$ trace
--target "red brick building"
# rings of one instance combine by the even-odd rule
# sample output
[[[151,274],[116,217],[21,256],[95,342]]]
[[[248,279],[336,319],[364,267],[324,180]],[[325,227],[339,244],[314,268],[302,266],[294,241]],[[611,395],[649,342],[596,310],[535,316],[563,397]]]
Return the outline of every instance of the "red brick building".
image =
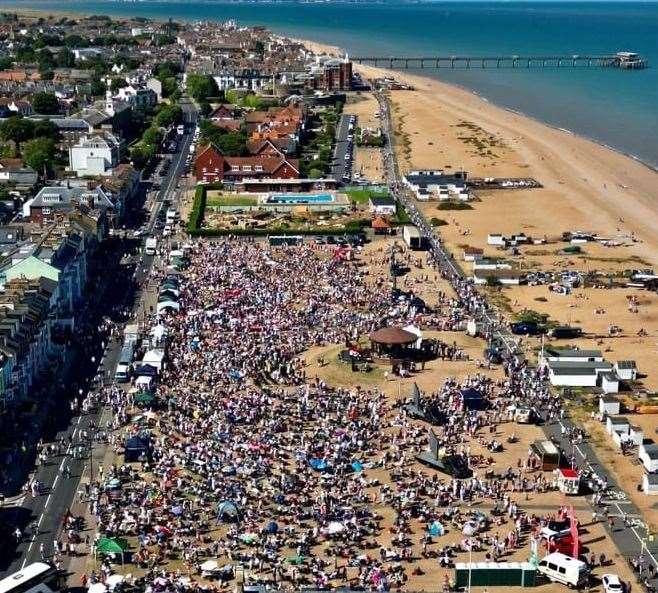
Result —
[[[280,155],[268,156],[231,157],[223,155],[218,148],[211,144],[201,150],[195,159],[195,173],[197,181],[209,183],[218,182],[238,182],[244,179],[299,179],[299,164],[297,159],[288,159]]]

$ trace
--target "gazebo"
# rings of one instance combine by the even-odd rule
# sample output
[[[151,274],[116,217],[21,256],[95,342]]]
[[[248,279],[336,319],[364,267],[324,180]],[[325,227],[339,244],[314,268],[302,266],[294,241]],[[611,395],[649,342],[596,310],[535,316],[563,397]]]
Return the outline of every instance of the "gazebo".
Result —
[[[392,359],[405,359],[409,358],[411,346],[418,340],[418,336],[411,332],[399,327],[392,326],[381,328],[371,333],[369,337],[373,350],[377,355],[390,357]]]

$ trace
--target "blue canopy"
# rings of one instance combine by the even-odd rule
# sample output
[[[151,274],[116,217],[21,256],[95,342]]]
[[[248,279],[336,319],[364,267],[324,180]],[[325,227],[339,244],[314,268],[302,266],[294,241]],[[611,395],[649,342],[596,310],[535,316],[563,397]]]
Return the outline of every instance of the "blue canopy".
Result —
[[[314,469],[321,472],[326,470],[328,469],[328,465],[327,464],[324,460],[316,458],[313,458],[309,460],[309,465]]]
[[[266,531],[270,534],[274,534],[278,533],[278,525],[276,522],[272,521],[267,525]]]

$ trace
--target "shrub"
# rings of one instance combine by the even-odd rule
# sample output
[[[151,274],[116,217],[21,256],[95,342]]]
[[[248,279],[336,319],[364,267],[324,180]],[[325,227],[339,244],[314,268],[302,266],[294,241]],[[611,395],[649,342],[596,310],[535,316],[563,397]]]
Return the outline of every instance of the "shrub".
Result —
[[[445,220],[437,218],[438,217],[432,217],[430,221],[430,224],[434,227],[444,226],[448,224]]]
[[[449,200],[438,203],[437,210],[443,211],[456,210],[472,210],[473,208],[471,205],[465,202],[453,200]]]

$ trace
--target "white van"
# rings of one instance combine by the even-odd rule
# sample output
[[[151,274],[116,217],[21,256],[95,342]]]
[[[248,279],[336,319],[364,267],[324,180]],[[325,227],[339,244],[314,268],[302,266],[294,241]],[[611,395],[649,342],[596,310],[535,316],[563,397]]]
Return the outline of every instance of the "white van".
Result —
[[[114,377],[116,381],[121,383],[129,381],[130,377],[130,365],[123,363],[119,363],[116,368]]]
[[[584,562],[561,553],[555,552],[544,557],[538,564],[538,571],[552,582],[556,582],[564,584],[570,587],[580,588],[586,585],[589,579],[590,571],[588,565]]]

